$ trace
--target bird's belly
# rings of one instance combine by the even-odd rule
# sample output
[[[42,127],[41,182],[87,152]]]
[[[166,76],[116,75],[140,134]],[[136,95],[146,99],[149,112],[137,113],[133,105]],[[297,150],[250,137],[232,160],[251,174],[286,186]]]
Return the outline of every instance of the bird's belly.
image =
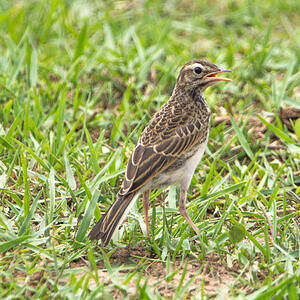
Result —
[[[187,189],[189,186],[193,175],[195,170],[203,155],[207,144],[207,139],[205,142],[199,145],[196,149],[192,149],[189,153],[186,154],[181,157],[165,171],[157,176],[152,180],[151,184],[153,188],[161,188],[169,186],[175,184],[179,184],[182,188]]]

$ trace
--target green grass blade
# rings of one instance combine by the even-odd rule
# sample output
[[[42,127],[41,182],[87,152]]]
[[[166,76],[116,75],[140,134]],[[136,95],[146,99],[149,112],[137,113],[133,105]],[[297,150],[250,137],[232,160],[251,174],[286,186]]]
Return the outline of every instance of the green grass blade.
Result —
[[[33,217],[37,207],[38,203],[39,200],[42,193],[42,191],[39,191],[39,192],[35,198],[34,197],[33,203],[32,203],[28,214],[23,222],[18,235],[21,236],[25,233],[29,226],[29,224],[32,218]]]
[[[27,235],[23,235],[25,236],[22,236],[6,242],[0,242],[0,252],[2,252],[10,250],[10,249],[15,247],[20,246],[21,243],[31,238],[31,236]]]
[[[85,133],[87,140],[91,156],[91,160],[90,164],[92,168],[93,168],[95,173],[98,174],[100,171],[101,170],[99,166],[96,152],[90,135],[86,127],[85,129]]]
[[[73,62],[83,54],[88,40],[87,31],[88,25],[86,21],[83,26],[78,37],[75,53],[74,52]]]
[[[257,116],[263,124],[264,124],[274,133],[281,139],[286,143],[295,144],[295,141],[290,138],[289,136],[279,129],[270,123],[265,120],[264,118],[259,115],[257,115]]]
[[[0,144],[4,147],[8,149],[13,150],[15,149],[13,145],[12,145],[2,136],[0,136]]]
[[[88,228],[91,220],[94,213],[95,207],[99,198],[100,195],[98,191],[96,190],[95,190],[91,200],[85,212],[83,219],[82,219],[76,235],[76,239],[74,239],[78,242],[82,242],[85,238],[87,234]]]
[[[47,171],[50,171],[50,169],[48,165],[36,154],[33,150],[18,140],[14,138],[11,139],[18,144],[24,149],[28,151]]]
[[[231,115],[230,117],[231,123],[234,130],[240,143],[248,156],[251,160],[253,159],[254,155],[245,137],[240,129],[237,125]]]
[[[30,195],[30,191],[28,179],[28,167],[27,162],[24,156],[23,152],[20,152],[20,156],[21,160],[23,175],[23,180],[25,189],[24,192],[23,204],[24,208],[24,214],[26,218],[29,212]]]
[[[70,165],[68,157],[65,151],[64,153],[64,160],[66,172],[66,181],[68,182],[69,186],[72,190],[75,190],[76,188],[76,182],[75,180],[73,171]]]
[[[49,222],[50,224],[53,220],[54,215],[55,201],[55,172],[53,167],[52,166],[49,175],[48,181],[49,193],[48,191],[50,201],[49,210]]]
[[[30,67],[30,78],[29,76],[30,81],[30,85],[31,87],[35,87],[37,83],[38,68],[37,53],[36,49],[33,46],[32,48],[31,54]]]

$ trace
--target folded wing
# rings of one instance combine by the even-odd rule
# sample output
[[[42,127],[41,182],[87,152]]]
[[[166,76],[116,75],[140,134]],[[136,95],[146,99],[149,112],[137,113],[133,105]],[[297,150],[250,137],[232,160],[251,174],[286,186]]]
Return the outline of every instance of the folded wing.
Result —
[[[185,124],[171,130],[167,130],[171,127],[161,128],[161,131],[155,130],[156,134],[154,137],[150,136],[146,138],[147,130],[145,130],[133,152],[129,160],[123,184],[123,187],[119,193],[123,195],[131,193],[139,189],[156,176],[160,174],[176,161],[180,156],[191,149],[205,137],[199,120],[186,120]],[[152,142],[148,141],[152,139]]]

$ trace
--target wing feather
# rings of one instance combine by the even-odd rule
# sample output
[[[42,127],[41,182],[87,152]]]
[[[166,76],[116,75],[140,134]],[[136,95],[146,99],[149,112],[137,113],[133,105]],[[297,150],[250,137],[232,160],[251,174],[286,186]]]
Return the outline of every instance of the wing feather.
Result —
[[[194,109],[190,109],[188,112],[182,107],[175,103],[167,102],[152,118],[143,132],[129,160],[123,184],[123,187],[119,193],[123,195],[134,192],[139,189],[156,176],[160,174],[176,161],[182,155],[206,138],[206,128],[203,128],[203,123],[198,119],[199,115],[193,113]]]
[[[182,136],[175,134],[170,138],[161,140],[160,142],[152,146],[145,146],[139,143],[134,150],[130,158],[127,166],[126,175],[123,184],[123,188],[120,192],[122,195],[131,193],[139,189],[156,176],[158,175],[166,169],[172,164],[185,152],[187,152],[202,138],[203,134],[201,131],[195,129],[195,126],[181,128]],[[190,132],[191,127],[194,131]]]

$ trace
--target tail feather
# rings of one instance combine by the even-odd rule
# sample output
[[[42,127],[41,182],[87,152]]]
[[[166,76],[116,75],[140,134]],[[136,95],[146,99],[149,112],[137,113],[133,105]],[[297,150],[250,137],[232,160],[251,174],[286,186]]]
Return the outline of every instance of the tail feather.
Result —
[[[136,198],[134,194],[130,194],[125,196],[118,196],[116,200],[106,212],[100,219],[96,225],[94,226],[89,234],[89,238],[92,240],[97,240],[101,239],[103,247],[107,245],[111,239],[114,233],[118,228],[126,217],[131,207],[134,203]]]

